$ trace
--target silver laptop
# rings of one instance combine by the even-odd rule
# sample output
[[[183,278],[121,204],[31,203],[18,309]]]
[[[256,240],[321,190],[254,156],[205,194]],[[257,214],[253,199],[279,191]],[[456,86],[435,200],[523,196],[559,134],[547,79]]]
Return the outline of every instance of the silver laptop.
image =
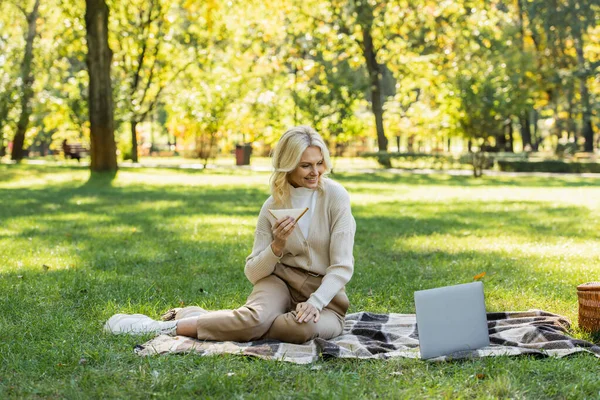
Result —
[[[466,350],[475,350],[489,345],[489,339],[482,281],[414,292],[421,359],[427,359]]]

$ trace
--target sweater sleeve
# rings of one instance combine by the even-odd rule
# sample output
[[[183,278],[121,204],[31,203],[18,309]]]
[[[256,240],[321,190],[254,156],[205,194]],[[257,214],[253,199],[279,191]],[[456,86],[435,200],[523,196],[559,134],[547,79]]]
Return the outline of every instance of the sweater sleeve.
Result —
[[[271,223],[267,216],[269,204],[269,199],[263,206],[259,215],[255,235],[252,253],[247,257],[244,271],[247,278],[253,285],[261,279],[273,273],[275,266],[281,259],[274,254],[270,245],[273,240],[271,228]]]
[[[343,193],[334,200],[331,206],[332,221],[329,253],[330,263],[327,269],[320,286],[309,298],[307,302],[316,307],[319,311],[330,302],[337,293],[343,288],[353,275],[354,265],[353,249],[356,224],[351,211],[349,194],[343,189]]]

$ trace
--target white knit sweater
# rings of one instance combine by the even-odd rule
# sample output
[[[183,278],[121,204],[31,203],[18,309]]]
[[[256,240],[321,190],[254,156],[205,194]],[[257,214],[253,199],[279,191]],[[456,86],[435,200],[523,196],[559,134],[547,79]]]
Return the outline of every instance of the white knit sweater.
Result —
[[[317,190],[303,187],[294,188],[290,184],[290,196],[292,208],[296,209],[300,209],[308,208],[308,210],[296,224],[296,229],[300,229],[304,237],[308,239],[310,224],[316,203],[316,198]]]
[[[323,177],[323,191],[318,191],[307,238],[302,233],[298,226],[287,240],[281,259],[274,254],[270,245],[273,240],[272,227],[276,220],[267,210],[276,208],[283,209],[292,208],[290,198],[282,207],[276,207],[272,196],[265,201],[259,214],[252,253],[246,258],[245,274],[252,284],[273,273],[275,266],[278,262],[325,276],[320,286],[307,301],[321,311],[352,277],[354,266],[353,248],[356,225],[351,212],[350,199],[346,190],[339,183]]]

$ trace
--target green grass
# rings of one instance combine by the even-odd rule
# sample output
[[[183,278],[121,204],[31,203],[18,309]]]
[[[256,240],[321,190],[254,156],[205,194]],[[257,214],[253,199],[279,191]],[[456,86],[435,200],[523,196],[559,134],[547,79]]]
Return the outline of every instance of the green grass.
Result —
[[[141,156],[138,163],[143,166],[172,166],[174,167],[182,165],[201,165],[203,160],[196,158],[191,158],[180,156],[167,157],[147,156]],[[359,157],[332,157],[332,163],[334,167],[342,170],[355,169],[376,169],[381,167],[375,159]],[[60,154],[41,157],[30,157],[22,161],[24,164],[44,162],[50,165],[59,165],[78,166],[80,163],[75,160],[66,159]],[[236,160],[233,154],[229,155],[220,155],[216,158],[209,160],[208,168],[217,167],[231,167],[235,166]],[[272,161],[270,157],[257,156],[253,155],[250,160],[251,166],[263,169],[272,167]],[[414,163],[405,163],[405,168],[428,167],[432,166],[428,164],[421,165]],[[133,163],[129,160],[120,161],[120,166],[130,167]],[[0,162],[10,163],[10,156],[0,157]],[[89,156],[82,159],[81,163],[89,163]]]
[[[183,171],[162,169],[122,169],[115,180],[90,179],[86,168],[25,165],[0,165],[0,398],[328,398],[596,398],[600,396],[600,361],[591,355],[576,355],[565,359],[495,358],[438,364],[404,359],[384,361],[330,360],[304,366],[233,356],[198,357],[194,355],[141,358],[133,354],[133,347],[149,337],[108,336],[100,331],[105,320],[115,312],[140,312],[156,317],[171,306],[196,304],[211,309],[240,306],[252,287],[243,274],[244,260],[251,247],[256,216],[268,192],[268,174],[246,171]],[[600,278],[600,180],[570,177],[556,178],[451,177],[446,175],[347,174],[335,176],[351,193],[357,226],[355,275],[347,287],[353,311],[414,313],[413,290],[471,281],[474,275],[485,271],[486,303],[489,311],[539,308],[567,316],[574,322],[573,336],[591,339],[577,328],[576,285]]]

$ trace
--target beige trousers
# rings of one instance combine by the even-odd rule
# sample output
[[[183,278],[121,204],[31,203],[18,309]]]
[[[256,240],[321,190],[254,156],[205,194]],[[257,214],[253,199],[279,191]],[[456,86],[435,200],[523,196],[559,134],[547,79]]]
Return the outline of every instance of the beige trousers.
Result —
[[[292,343],[303,343],[317,337],[329,339],[342,334],[345,314],[349,306],[348,296],[342,289],[321,312],[319,322],[296,323],[296,305],[307,300],[310,295],[317,290],[321,283],[322,276],[313,276],[302,270],[277,263],[274,273],[257,282],[245,305],[235,310],[212,311],[198,317],[197,328],[198,339],[221,341],[229,340],[243,342],[261,339],[275,339]]]

